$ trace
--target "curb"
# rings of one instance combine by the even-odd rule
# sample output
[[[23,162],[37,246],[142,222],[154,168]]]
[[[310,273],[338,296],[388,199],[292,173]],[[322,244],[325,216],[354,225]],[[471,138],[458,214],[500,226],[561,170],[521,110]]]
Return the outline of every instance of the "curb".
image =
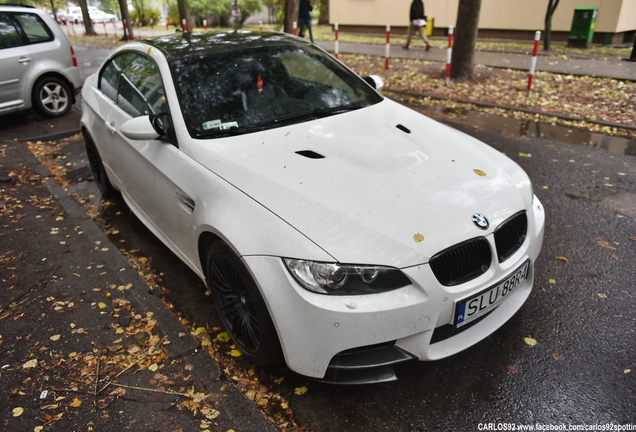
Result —
[[[492,103],[475,101],[423,93],[388,88],[384,88],[383,91],[417,97],[428,98],[439,100],[445,100],[474,105],[482,107],[503,109],[504,110],[522,112],[535,115],[542,115],[550,117],[554,117],[568,121],[582,121],[593,124],[629,130],[636,131],[636,125],[629,125],[584,118],[549,112],[535,110],[519,107],[515,107],[500,105]]]

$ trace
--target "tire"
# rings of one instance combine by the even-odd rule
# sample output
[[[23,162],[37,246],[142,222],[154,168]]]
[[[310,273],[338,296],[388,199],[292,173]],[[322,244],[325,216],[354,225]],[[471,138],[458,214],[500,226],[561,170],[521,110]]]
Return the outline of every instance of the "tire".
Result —
[[[254,281],[243,263],[225,242],[220,240],[213,243],[208,250],[206,258],[206,275],[209,287],[212,292],[218,313],[226,330],[236,345],[243,353],[245,358],[261,366],[275,366],[283,363],[283,356],[279,340],[274,326],[264,301]]]
[[[41,114],[48,117],[56,117],[64,115],[71,109],[73,101],[72,93],[68,84],[61,79],[54,77],[45,77],[37,82],[33,90],[32,99],[34,108]]]
[[[94,142],[90,136],[86,133],[84,135],[87,155],[91,171],[92,172],[94,181],[100,191],[102,199],[110,197],[114,194],[115,190],[109,180],[101,158]]]

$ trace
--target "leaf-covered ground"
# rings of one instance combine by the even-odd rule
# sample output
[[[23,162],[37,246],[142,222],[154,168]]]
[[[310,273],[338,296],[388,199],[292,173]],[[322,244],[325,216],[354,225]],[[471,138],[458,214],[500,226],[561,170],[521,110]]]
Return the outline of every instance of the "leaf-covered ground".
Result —
[[[636,126],[636,83],[626,81],[588,76],[577,76],[540,72],[535,75],[532,92],[526,93],[528,76],[526,71],[494,68],[480,65],[475,66],[476,80],[465,82],[453,82],[447,87],[444,80],[445,65],[435,62],[410,59],[392,59],[389,73],[385,85],[392,89],[478,102],[486,102],[504,106],[528,109],[586,119]],[[548,116],[514,112],[515,117],[553,122],[580,127],[608,134],[636,137],[636,131],[585,122],[561,120]],[[369,56],[344,54],[340,57],[345,63],[360,75],[374,74],[384,76],[384,59]],[[433,104],[456,106],[454,101],[438,101],[428,98],[408,97],[408,103],[428,105]],[[501,110],[474,106],[468,108],[501,114]]]

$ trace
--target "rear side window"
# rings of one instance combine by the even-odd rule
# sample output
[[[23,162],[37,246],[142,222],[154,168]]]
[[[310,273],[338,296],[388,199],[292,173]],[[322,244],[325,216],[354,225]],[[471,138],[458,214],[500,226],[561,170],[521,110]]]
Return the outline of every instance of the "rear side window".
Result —
[[[22,28],[30,44],[46,42],[53,40],[53,36],[50,30],[42,20],[40,17],[34,14],[24,13],[19,13],[14,15]]]
[[[6,48],[10,48],[18,46],[23,45],[23,43],[16,29],[9,16],[5,14],[0,13],[0,49]]]

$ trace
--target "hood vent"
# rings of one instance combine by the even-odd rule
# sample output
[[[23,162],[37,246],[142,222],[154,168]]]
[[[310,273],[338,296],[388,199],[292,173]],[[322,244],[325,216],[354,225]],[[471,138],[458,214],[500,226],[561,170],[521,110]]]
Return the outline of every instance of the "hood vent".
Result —
[[[408,134],[412,133],[411,132],[410,129],[400,124],[399,124],[395,127]]]
[[[296,151],[295,153],[308,158],[313,159],[321,159],[326,157],[322,155],[311,150],[302,150],[300,151]]]

